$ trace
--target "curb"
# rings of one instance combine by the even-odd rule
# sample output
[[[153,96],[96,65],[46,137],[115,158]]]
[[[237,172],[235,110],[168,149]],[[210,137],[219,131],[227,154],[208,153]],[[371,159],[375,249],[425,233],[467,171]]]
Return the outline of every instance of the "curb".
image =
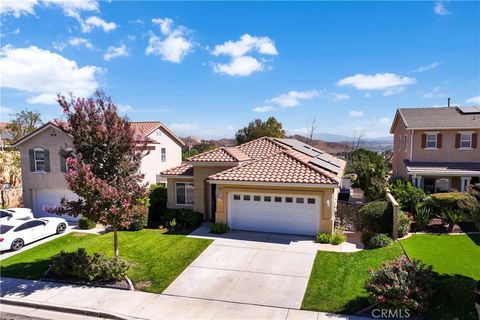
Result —
[[[126,320],[139,319],[132,317],[112,312],[98,311],[82,308],[72,307],[67,307],[53,304],[49,304],[38,302],[26,301],[21,299],[7,298],[0,298],[0,304],[34,308],[38,309],[47,310],[65,313],[81,315],[100,318],[107,319],[122,320]]]

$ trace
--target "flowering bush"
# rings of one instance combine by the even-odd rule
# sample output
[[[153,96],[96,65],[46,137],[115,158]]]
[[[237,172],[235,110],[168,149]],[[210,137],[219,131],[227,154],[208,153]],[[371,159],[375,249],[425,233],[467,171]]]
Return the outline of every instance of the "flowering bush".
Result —
[[[426,310],[428,300],[432,293],[432,285],[433,275],[431,266],[426,266],[419,261],[415,260],[411,261],[405,256],[401,256],[395,260],[385,262],[380,269],[376,271],[370,270],[370,279],[365,283],[365,287],[373,303],[377,303],[383,308],[408,309],[411,311],[422,312]]]

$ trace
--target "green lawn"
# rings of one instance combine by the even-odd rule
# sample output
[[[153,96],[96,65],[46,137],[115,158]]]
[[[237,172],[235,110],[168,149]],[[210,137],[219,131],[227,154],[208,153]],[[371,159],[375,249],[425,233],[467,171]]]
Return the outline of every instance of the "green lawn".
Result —
[[[400,241],[410,259],[415,258],[421,260],[427,264],[433,265],[433,269],[437,274],[434,286],[435,292],[431,300],[429,309],[426,315],[426,319],[445,320],[455,319],[462,320],[479,320],[474,305],[474,297],[473,290],[476,285],[476,281],[480,280],[480,234],[473,235],[414,235],[407,239]]]
[[[307,288],[302,305],[302,309],[311,310],[352,314],[369,305],[368,296],[363,287],[364,283],[368,277],[368,268],[379,268],[383,261],[395,258],[403,253],[400,244],[396,243],[387,247],[373,250],[365,250],[353,253],[344,253],[320,251],[317,253]]]
[[[156,293],[160,293],[208,246],[212,241],[207,239],[189,238],[183,235],[166,235],[157,230],[144,229],[140,231],[124,231],[119,233],[120,256],[131,265],[128,275],[137,289]],[[108,233],[100,236],[80,233],[71,233],[1,261],[1,276],[34,279],[39,279],[48,268],[49,258],[56,254],[61,250],[72,251],[79,247],[85,247],[88,252],[99,252],[109,255],[113,255],[113,233]]]
[[[433,270],[441,275],[459,275],[478,280],[480,280],[480,234],[473,235],[414,235],[407,239],[400,241],[410,259],[415,258],[421,260],[427,264],[433,265]]]

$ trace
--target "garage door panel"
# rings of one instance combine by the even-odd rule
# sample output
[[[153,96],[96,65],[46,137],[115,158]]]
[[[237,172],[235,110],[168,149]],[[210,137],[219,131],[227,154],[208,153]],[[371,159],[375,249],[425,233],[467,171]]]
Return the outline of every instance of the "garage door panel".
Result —
[[[315,203],[308,203],[308,198],[296,195],[282,194],[274,194],[234,193],[229,193],[229,225],[233,229],[282,233],[301,234],[315,235],[318,231],[320,211],[319,205],[320,201],[320,196],[310,197]],[[291,202],[286,202],[286,198],[291,198]],[[303,199],[303,201],[297,202],[297,198]],[[253,201],[258,199],[260,195],[260,201]],[[269,199],[271,201],[264,201]]]
[[[41,189],[36,191],[36,200],[35,217],[39,218],[44,217],[61,217],[69,221],[78,221],[78,217],[74,217],[67,215],[58,215],[46,211],[50,208],[54,208],[59,206],[61,201],[62,197],[66,197],[69,200],[74,200],[78,199],[78,196],[70,190],[66,189]]]

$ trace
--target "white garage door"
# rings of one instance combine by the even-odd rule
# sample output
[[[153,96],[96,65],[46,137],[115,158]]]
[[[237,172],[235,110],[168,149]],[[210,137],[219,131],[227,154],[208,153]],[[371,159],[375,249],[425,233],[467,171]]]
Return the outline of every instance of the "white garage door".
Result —
[[[283,194],[241,193],[229,192],[228,224],[232,229],[291,234],[314,235],[318,233],[319,229],[320,206],[321,200],[321,196],[307,196]]]
[[[74,193],[67,189],[39,189],[36,193],[35,217],[58,217],[60,216],[46,211],[49,208],[54,208],[59,206],[61,199],[65,196],[69,200],[75,200],[79,197]],[[66,215],[62,215],[61,217],[69,221],[78,221],[78,217],[74,217]]]

